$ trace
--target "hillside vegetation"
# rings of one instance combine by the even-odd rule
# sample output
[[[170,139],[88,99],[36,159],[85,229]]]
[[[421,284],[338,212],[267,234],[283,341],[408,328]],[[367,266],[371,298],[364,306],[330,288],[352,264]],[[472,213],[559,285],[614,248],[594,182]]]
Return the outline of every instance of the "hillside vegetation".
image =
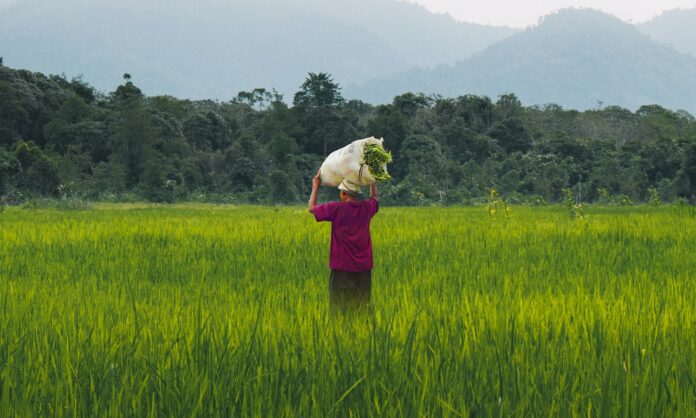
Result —
[[[584,111],[565,109],[557,105],[524,107],[513,93],[493,98],[471,95],[448,98],[407,93],[394,97],[390,104],[376,106],[342,97],[339,86],[326,73],[310,73],[288,106],[279,94],[260,89],[240,93],[233,101],[190,101],[167,96],[145,96],[127,73],[123,84],[110,94],[99,94],[84,81],[0,67],[0,194],[4,202],[21,202],[31,198],[52,197],[95,200],[208,201],[274,203],[305,201],[311,179],[327,153],[356,139],[369,136],[385,137],[385,147],[393,152],[394,162],[389,168],[394,180],[381,186],[384,201],[400,204],[451,204],[481,202],[493,188],[512,202],[553,202],[565,197],[564,189],[572,188],[577,200],[627,203],[650,200],[692,199],[696,192],[696,122],[691,114],[654,105],[641,106],[636,112],[613,106]]]

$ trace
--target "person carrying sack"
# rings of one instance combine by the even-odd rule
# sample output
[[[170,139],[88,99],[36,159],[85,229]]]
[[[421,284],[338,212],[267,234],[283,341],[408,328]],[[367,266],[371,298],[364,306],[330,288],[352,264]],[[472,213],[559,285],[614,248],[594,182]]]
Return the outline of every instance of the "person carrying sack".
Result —
[[[312,190],[308,205],[317,222],[327,221],[332,223],[329,266],[331,270],[329,281],[329,298],[332,311],[339,309],[344,311],[348,308],[367,309],[371,298],[371,274],[373,267],[373,256],[370,232],[370,224],[372,217],[379,211],[378,196],[376,183],[371,183],[369,200],[362,200],[360,188],[345,180],[338,185],[340,200],[318,205],[317,200],[318,189],[321,184],[321,176],[318,172],[312,183]]]

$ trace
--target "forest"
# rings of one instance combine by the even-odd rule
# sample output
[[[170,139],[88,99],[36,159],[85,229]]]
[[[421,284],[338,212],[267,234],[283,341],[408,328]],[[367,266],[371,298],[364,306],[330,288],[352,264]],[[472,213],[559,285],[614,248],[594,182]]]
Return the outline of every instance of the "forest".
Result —
[[[381,200],[394,205],[442,205],[475,204],[485,201],[493,189],[511,204],[543,204],[561,201],[570,189],[576,201],[623,205],[645,202],[696,202],[696,119],[686,111],[667,109],[657,104],[647,104],[634,111],[597,102],[597,108],[581,112],[556,105],[524,106],[513,92],[494,98],[466,95],[453,98],[409,92],[394,97],[391,103],[376,105],[343,98],[340,87],[328,73],[309,73],[292,98],[285,98],[272,89],[261,88],[239,92],[230,101],[194,100],[145,95],[130,74],[124,74],[122,83],[112,92],[99,92],[82,79],[4,67],[0,58],[0,203],[19,204],[38,199],[126,202],[138,201],[285,204],[304,202],[309,194],[311,179],[328,153],[364,136],[383,137],[395,160],[388,168],[393,179],[380,185]],[[335,198],[331,190],[324,190],[324,198]]]

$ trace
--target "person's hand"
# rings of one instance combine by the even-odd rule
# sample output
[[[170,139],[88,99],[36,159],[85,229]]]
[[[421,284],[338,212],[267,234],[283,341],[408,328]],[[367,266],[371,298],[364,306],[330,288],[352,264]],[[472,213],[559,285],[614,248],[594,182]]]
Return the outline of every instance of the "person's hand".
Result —
[[[315,176],[313,178],[312,184],[313,188],[319,188],[320,184],[321,186],[321,182],[320,169]]]

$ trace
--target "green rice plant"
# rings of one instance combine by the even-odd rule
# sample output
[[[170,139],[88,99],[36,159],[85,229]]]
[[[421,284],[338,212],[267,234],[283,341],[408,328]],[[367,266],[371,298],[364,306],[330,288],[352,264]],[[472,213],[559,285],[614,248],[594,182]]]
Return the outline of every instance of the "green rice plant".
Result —
[[[381,207],[371,226],[375,260],[371,309],[368,315],[331,316],[328,304],[328,254],[330,225],[315,223],[303,207],[255,207],[191,204],[165,206],[138,204],[98,204],[86,211],[6,207],[0,227],[0,416],[234,416],[305,417],[614,416],[687,417],[696,416],[696,294],[692,290],[696,284],[696,218],[677,206],[588,207],[591,214],[580,229],[554,206],[517,207],[503,228],[492,228],[488,214],[475,207]]]

